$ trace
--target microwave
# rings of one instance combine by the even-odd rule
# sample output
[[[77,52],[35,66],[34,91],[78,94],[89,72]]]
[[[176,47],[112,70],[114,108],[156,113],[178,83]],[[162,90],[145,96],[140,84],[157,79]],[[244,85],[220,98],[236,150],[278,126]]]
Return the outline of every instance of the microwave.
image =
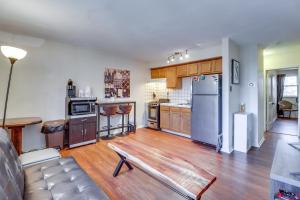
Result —
[[[70,116],[81,115],[95,114],[95,108],[96,106],[94,101],[70,101],[69,104],[69,114]]]

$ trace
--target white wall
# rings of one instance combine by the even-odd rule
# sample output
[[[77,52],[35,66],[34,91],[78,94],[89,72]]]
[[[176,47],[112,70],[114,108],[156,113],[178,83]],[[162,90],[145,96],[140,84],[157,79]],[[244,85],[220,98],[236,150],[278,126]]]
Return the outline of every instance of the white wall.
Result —
[[[145,119],[144,97],[139,94],[144,94],[144,88],[146,83],[149,78],[149,72],[145,64],[118,56],[108,55],[99,51],[69,45],[51,41],[46,41],[41,47],[25,47],[28,52],[27,57],[16,63],[13,74],[8,106],[7,117],[19,117],[36,116],[41,117],[44,121],[49,120],[64,118],[65,110],[65,89],[68,78],[72,78],[76,85],[80,87],[91,86],[95,97],[104,98],[104,69],[107,67],[122,68],[129,69],[131,73],[131,99],[137,101],[137,125],[140,126],[144,125]],[[44,147],[44,137],[40,132],[40,125],[26,127],[23,136],[23,150],[26,151],[32,149]],[[0,55],[0,78],[1,82],[0,87],[0,114],[2,119],[4,105],[5,91],[7,84],[9,69],[9,62],[4,56]]]
[[[241,86],[240,101],[245,103],[246,107],[246,112],[253,113],[253,128],[252,141],[252,145],[258,148],[263,141],[263,127],[265,119],[263,109],[264,111],[264,102],[263,97],[264,85],[263,76],[264,78],[263,71],[263,57],[262,50],[256,45],[247,45],[241,47],[241,69],[242,67],[241,76]]]
[[[222,63],[223,72],[222,89],[222,118],[223,124],[222,122],[223,136],[223,146],[222,151],[229,153],[233,151],[233,114],[239,111],[240,97],[240,85],[231,84],[231,63],[233,59],[240,61],[240,51],[238,45],[228,38],[224,38],[222,41],[222,54],[223,58]]]

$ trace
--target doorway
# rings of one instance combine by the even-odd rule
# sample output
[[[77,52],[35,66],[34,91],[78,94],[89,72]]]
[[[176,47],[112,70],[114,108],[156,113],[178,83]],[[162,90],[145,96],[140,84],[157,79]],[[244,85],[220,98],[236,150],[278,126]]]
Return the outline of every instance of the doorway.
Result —
[[[285,68],[281,69],[277,69],[271,70],[266,71],[266,127],[268,132],[282,134],[294,135],[299,136],[298,125],[298,98],[299,94],[298,89],[298,81],[299,83],[298,74],[298,68]]]

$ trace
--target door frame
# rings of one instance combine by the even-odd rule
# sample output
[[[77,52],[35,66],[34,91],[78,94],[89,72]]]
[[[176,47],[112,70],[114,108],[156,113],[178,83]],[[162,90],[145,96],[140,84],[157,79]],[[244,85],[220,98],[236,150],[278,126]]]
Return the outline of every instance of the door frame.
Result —
[[[274,122],[275,122],[278,116],[276,114],[276,117],[272,119],[272,124],[270,127],[269,124],[269,119],[268,121],[269,113],[269,100],[268,96],[269,90],[270,89],[268,83],[268,77],[269,79],[268,75],[273,71],[277,71],[275,70],[266,70],[266,74],[265,81],[266,85],[265,90],[266,88],[265,95],[266,93],[265,104],[266,109],[265,118],[265,130],[267,131],[271,129]],[[271,87],[273,87],[273,80],[271,80]],[[277,99],[277,95],[276,98],[276,108],[277,106],[277,102],[278,104]],[[277,86],[277,81],[276,83],[276,88]],[[271,93],[273,94],[272,90]],[[273,79],[273,76],[272,77]]]
[[[265,131],[268,131],[268,125],[267,116],[268,112],[267,107],[268,103],[267,94],[268,87],[266,83],[268,74],[266,74],[270,71],[277,70],[289,70],[296,69],[298,72],[298,92],[298,106],[297,104],[298,110],[298,137],[300,137],[300,113],[299,109],[300,101],[299,103],[300,97],[300,66],[293,66],[289,67],[282,67],[272,68],[268,68],[268,70],[265,70],[264,77],[265,82],[264,91],[265,89],[264,96],[264,107],[265,105],[264,114],[264,127]]]

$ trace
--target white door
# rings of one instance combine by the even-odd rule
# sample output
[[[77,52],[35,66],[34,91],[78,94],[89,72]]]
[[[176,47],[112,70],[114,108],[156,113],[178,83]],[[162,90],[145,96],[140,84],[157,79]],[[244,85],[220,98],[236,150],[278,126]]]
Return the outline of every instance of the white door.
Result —
[[[267,74],[267,95],[266,93],[267,99],[267,114],[266,118],[267,122],[267,130],[270,130],[272,127],[274,121],[276,120],[277,116],[277,76],[276,72],[270,71],[268,71]]]

